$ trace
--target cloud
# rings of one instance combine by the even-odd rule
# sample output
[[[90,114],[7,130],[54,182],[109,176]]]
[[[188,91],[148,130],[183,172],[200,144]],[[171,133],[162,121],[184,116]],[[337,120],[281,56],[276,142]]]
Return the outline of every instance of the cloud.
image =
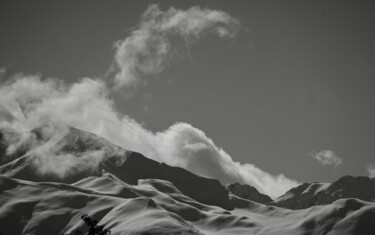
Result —
[[[369,177],[371,178],[375,178],[375,165],[371,164],[367,166],[367,172]]]
[[[5,73],[6,75],[7,68],[5,67],[0,67],[0,80],[4,78]]]
[[[199,175],[216,178],[223,183],[239,182],[254,185],[262,192],[274,197],[278,196],[299,183],[287,178],[282,174],[274,176],[262,170],[251,164],[243,164],[236,162],[222,149],[216,146],[212,140],[206,136],[204,132],[186,123],[176,123],[164,131],[155,133],[146,129],[135,120],[117,111],[114,102],[108,98],[109,93],[103,82],[87,78],[71,85],[67,85],[57,80],[47,80],[43,81],[37,76],[18,76],[14,81],[0,88],[0,116],[9,118],[1,118],[0,126],[23,131],[30,130],[50,122],[64,123],[97,134],[126,149],[137,151],[154,160],[165,162],[170,165],[183,167]],[[84,157],[76,162],[71,154],[55,156],[51,154],[38,154],[49,158],[38,162],[39,170],[43,173],[56,171],[56,175],[63,176],[74,170],[81,169],[88,157]],[[64,165],[66,167],[57,169],[52,166]],[[100,153],[84,155],[87,156],[96,156]]]
[[[16,74],[10,81],[3,83],[0,89],[0,127],[23,131],[31,130],[47,123],[61,123],[94,133],[126,149],[139,152],[152,159],[164,162],[170,165],[183,167],[199,175],[216,178],[225,184],[235,182],[246,183],[254,186],[262,192],[274,197],[279,196],[299,184],[295,180],[289,179],[282,174],[272,175],[248,163],[244,164],[234,161],[229,154],[219,147],[201,130],[186,123],[177,122],[164,131],[155,133],[145,128],[135,120],[125,114],[118,111],[114,102],[110,97],[111,92],[104,81],[100,79],[84,78],[72,84],[67,84],[57,79],[43,79],[39,76]],[[220,37],[228,37],[234,34],[230,26],[238,23],[225,12],[208,10],[194,7],[184,11],[171,8],[167,12],[160,11],[158,7],[153,5],[146,11],[138,28],[131,33],[129,37],[117,43],[117,48],[115,60],[118,64],[119,70],[114,79],[119,87],[138,80],[139,73],[157,73],[163,69],[173,54],[172,44],[178,39],[188,40],[193,42],[206,33],[214,33]],[[60,178],[77,170],[85,170],[86,165],[94,167],[97,161],[105,156],[104,152],[87,153],[77,161],[73,155],[68,153],[64,155],[45,154],[47,148],[38,150],[40,156],[37,163],[39,172],[43,174],[55,172]],[[55,166],[64,166],[58,170]]]
[[[317,153],[312,153],[311,156],[317,160],[322,166],[334,166],[335,168],[339,166],[343,162],[341,158],[336,155],[333,151],[329,150],[323,150]]]
[[[115,63],[118,69],[114,79],[117,87],[134,84],[141,79],[139,75],[146,74],[156,74],[161,72],[171,61],[171,59],[176,57],[179,53],[181,46],[181,42],[185,42],[185,47],[195,42],[203,36],[209,34],[214,34],[221,38],[228,38],[232,37],[236,34],[239,25],[238,21],[223,11],[204,9],[197,7],[193,7],[187,10],[179,10],[172,7],[165,11],[160,10],[157,5],[151,5],[144,13],[138,26],[128,37],[123,40],[116,42]]]
[[[71,174],[78,172],[90,172],[97,171],[98,166],[101,161],[110,156],[125,156],[126,152],[127,151],[115,145],[109,143],[104,139],[98,136],[95,136],[88,132],[77,131],[76,129],[70,127],[63,123],[48,123],[38,128],[32,132],[28,139],[34,139],[34,143],[40,141],[39,145],[35,144],[27,154],[31,155],[32,163],[41,175],[54,175],[63,178]]]

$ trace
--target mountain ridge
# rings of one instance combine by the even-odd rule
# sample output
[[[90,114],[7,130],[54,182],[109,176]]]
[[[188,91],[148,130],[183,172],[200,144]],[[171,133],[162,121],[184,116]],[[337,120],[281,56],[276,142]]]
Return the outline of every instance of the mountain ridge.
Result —
[[[43,136],[43,134],[37,136],[37,141],[43,138],[46,142],[34,148],[22,156],[13,160],[0,167],[0,174],[10,177],[38,182],[43,181],[51,181],[69,183],[73,183],[82,178],[90,176],[100,176],[103,169],[116,175],[123,181],[134,185],[137,184],[139,179],[156,179],[167,180],[171,182],[185,194],[203,203],[216,205],[228,209],[233,209],[230,205],[227,191],[223,185],[217,180],[198,176],[182,168],[169,166],[166,164],[157,162],[142,155],[136,152],[127,151],[91,133],[85,132],[75,128],[70,128],[61,130],[58,135]],[[36,172],[35,160],[40,158],[38,150],[46,145],[50,148],[47,153],[54,154],[64,154],[73,152],[78,159],[85,153],[94,151],[102,151],[103,157],[91,168],[85,168],[77,170],[72,174],[68,174],[64,177],[60,177],[51,172],[43,173]],[[44,131],[39,131],[40,127],[37,131],[32,131],[38,133]],[[104,147],[99,144],[105,144]]]
[[[27,132],[19,133],[8,130],[0,130],[0,160],[6,158],[7,146],[16,145],[20,150],[14,147],[7,161],[3,161],[0,166],[0,174],[11,177],[36,181],[51,181],[72,183],[89,176],[100,176],[103,170],[110,172],[118,172],[124,181],[135,185],[140,178],[152,178],[172,181],[181,188],[186,183],[171,175],[167,172],[174,171],[191,178],[208,179],[222,197],[214,202],[223,207],[230,209],[227,203],[229,197],[224,195],[231,193],[241,198],[255,202],[293,209],[307,208],[316,205],[327,205],[340,198],[356,198],[367,201],[375,201],[375,179],[364,177],[343,176],[333,183],[304,183],[288,191],[283,195],[273,200],[267,195],[261,193],[254,187],[250,185],[237,183],[230,184],[225,187],[215,179],[197,176],[182,168],[169,166],[164,163],[160,163],[150,159],[137,152],[128,151],[95,134],[59,123],[49,123]],[[38,174],[35,170],[35,164],[38,154],[42,155],[47,153],[39,149],[46,149],[48,154],[73,154],[78,159],[84,155],[98,152],[103,156],[87,168],[77,170],[73,174],[57,175],[53,172],[46,172]],[[364,190],[358,190],[359,185]],[[6,134],[12,141],[7,140]],[[194,194],[181,190],[190,195]],[[352,189],[345,190],[348,186]],[[208,199],[203,199],[206,204]],[[16,140],[16,144],[11,142]]]
[[[351,192],[358,188],[363,192],[373,180],[348,176],[340,178],[337,182],[327,184],[319,183],[306,183],[288,191],[286,194],[271,202],[269,197],[260,193],[252,186],[237,184],[233,184],[226,187],[217,180],[198,176],[180,167],[174,167],[150,159],[139,153],[125,150],[94,134],[70,127],[46,125],[27,133],[5,135],[0,133],[1,160],[0,175],[0,233],[5,235],[12,234],[66,234],[78,229],[86,231],[79,219],[82,214],[88,214],[115,234],[208,234],[257,234],[261,235],[276,234],[326,234],[330,235],[345,234],[359,235],[375,233],[375,202],[340,197],[352,196]],[[354,195],[366,199],[372,200],[372,192],[364,195]],[[17,152],[17,146],[22,150]],[[332,193],[337,196],[330,197]]]
[[[371,202],[375,202],[375,179],[363,176],[352,176],[346,175],[331,183],[320,183],[316,182],[312,183],[305,183],[291,189],[281,196],[268,204],[291,209],[302,209],[317,205],[325,205],[330,204],[339,199],[346,198],[355,198]]]

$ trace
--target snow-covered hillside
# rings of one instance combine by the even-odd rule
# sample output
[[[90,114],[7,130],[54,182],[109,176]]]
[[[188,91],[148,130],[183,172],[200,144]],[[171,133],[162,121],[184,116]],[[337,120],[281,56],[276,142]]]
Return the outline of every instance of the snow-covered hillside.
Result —
[[[28,133],[13,133],[9,130],[1,132],[0,147],[1,158],[0,174],[0,235],[23,234],[68,234],[77,229],[85,231],[85,227],[80,218],[83,214],[87,214],[110,230],[114,234],[326,234],[334,235],[343,234],[375,234],[375,203],[367,200],[371,199],[373,191],[367,189],[370,179],[345,177],[332,184],[304,184],[292,190],[269,205],[249,200],[255,191],[251,190],[250,196],[246,199],[238,197],[249,193],[241,187],[231,192],[217,180],[198,176],[178,167],[173,167],[152,160],[138,153],[127,151],[95,135],[70,127],[55,127],[45,126]],[[354,197],[360,195],[364,200],[350,198],[335,200],[341,197]],[[286,207],[307,209],[294,210],[278,207],[274,205]],[[267,200],[266,195],[255,195]]]

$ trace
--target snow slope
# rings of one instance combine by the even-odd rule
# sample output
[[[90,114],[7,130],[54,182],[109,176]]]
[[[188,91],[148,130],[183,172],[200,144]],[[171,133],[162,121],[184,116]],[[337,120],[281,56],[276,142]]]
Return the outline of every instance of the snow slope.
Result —
[[[0,177],[0,230],[1,234],[65,234],[77,229],[86,230],[80,219],[81,214],[87,213],[111,230],[113,234],[332,234],[375,234],[375,203],[367,202],[356,199],[341,199],[330,205],[313,207],[301,210],[292,210],[264,205],[242,199],[242,207],[229,211],[219,207],[202,204],[184,195],[168,181],[151,179],[139,180],[138,186],[125,183],[110,173],[105,172],[101,177],[92,176],[85,178],[73,184],[45,182],[34,182],[14,179],[6,177]]]
[[[217,180],[197,176],[181,168],[169,166],[149,159],[138,153],[127,151],[95,135],[70,127],[62,127],[46,126],[25,134],[7,132],[0,135],[0,158],[2,162],[0,168],[0,235],[23,234],[68,234],[76,229],[85,230],[86,228],[80,218],[82,214],[87,214],[111,230],[113,234],[285,234],[375,234],[375,203],[352,198],[336,200],[335,193],[345,187],[339,185],[352,185],[353,179],[359,185],[355,178],[345,178],[334,184],[305,184],[291,191],[295,194],[279,198],[275,203],[299,206],[311,203],[311,199],[321,194],[311,208],[293,210],[270,205],[266,205],[239,197],[231,193]],[[370,198],[372,194],[362,186],[348,191],[359,190]],[[296,195],[303,195],[302,205],[297,199]],[[343,196],[351,196],[351,194],[341,191]]]

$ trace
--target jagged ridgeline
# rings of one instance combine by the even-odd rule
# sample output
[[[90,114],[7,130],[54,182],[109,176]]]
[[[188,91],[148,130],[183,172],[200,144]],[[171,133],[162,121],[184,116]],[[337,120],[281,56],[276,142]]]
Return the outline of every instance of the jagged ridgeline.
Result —
[[[198,176],[182,168],[169,166],[150,159],[139,153],[128,151],[94,134],[60,124],[48,124],[28,132],[20,133],[4,129],[0,131],[0,234],[69,234],[75,231],[88,232],[87,228],[81,220],[82,215],[87,214],[100,225],[110,230],[112,234],[349,234],[375,234],[375,222],[374,180],[364,177],[344,177],[331,184],[312,183],[299,185],[274,201],[251,186],[238,184],[225,186],[217,180]]]

